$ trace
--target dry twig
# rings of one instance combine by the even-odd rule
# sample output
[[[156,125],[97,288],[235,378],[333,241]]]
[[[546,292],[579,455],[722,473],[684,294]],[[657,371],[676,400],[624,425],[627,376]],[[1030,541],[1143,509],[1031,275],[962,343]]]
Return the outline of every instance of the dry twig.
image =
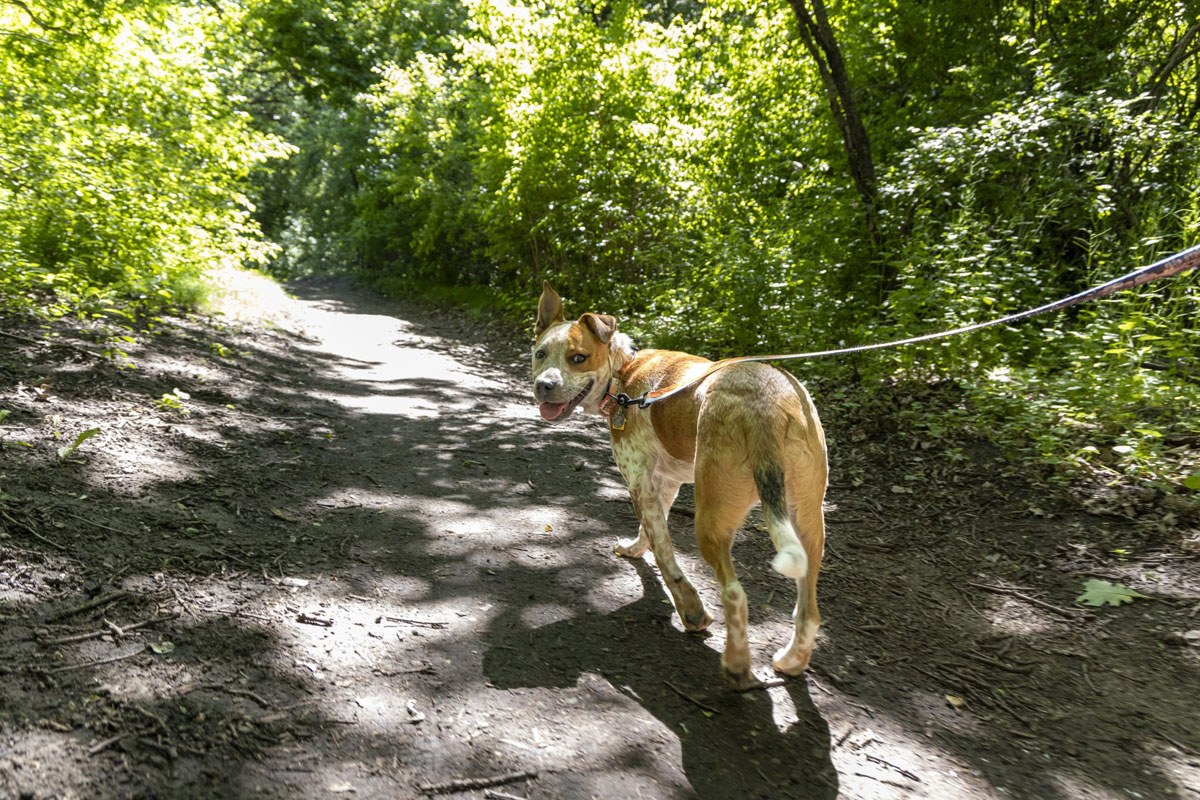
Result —
[[[58,645],[79,642],[108,635],[109,631],[101,630],[96,630],[83,633],[65,636],[43,641],[47,645]],[[173,620],[179,617],[178,613],[173,613],[134,623],[119,628],[120,632],[125,633],[162,622]]]
[[[51,673],[58,673],[106,665],[129,659],[143,653],[147,649],[145,644],[140,644],[137,648],[132,651],[127,653],[96,661],[62,666],[48,671]]]
[[[47,622],[54,622],[110,603],[128,596],[128,592],[121,590],[115,591],[101,595],[89,601],[82,604],[57,613],[47,618]]]
[[[415,626],[443,629],[450,623],[437,621],[432,622],[382,615],[376,622],[383,620],[402,623]]]
[[[418,787],[422,792],[429,795],[453,793],[483,789],[536,778],[538,775],[537,771],[530,770],[485,778],[478,778],[456,779],[437,784],[423,784]]]
[[[664,684],[666,685],[682,698],[694,704],[702,710],[711,714],[718,714],[718,710],[704,703],[689,695],[670,682],[664,680]]]
[[[1030,596],[1016,590],[1006,587],[968,582],[972,586],[996,593],[1010,595],[1031,604],[1072,620],[1078,620],[1087,616],[1085,612],[1062,608]]]
[[[130,735],[130,734],[123,732],[103,740],[90,747],[87,755],[94,756],[114,745]]]

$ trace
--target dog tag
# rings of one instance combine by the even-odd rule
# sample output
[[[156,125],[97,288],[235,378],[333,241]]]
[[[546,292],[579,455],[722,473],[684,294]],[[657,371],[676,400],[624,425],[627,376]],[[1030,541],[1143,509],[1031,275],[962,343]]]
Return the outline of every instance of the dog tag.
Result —
[[[612,430],[620,431],[624,429],[626,422],[626,416],[625,409],[619,407],[612,415],[610,419]]]

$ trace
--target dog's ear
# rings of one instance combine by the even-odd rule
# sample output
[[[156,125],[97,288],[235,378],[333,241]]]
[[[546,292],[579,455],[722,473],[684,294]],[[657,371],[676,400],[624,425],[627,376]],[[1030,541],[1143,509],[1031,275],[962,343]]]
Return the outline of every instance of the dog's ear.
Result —
[[[608,344],[617,330],[617,324],[614,316],[600,314],[586,313],[580,318],[579,322],[588,328],[602,344]]]
[[[565,321],[561,298],[547,280],[545,281],[543,291],[538,304],[538,309],[535,327],[535,336],[539,336],[550,327]]]

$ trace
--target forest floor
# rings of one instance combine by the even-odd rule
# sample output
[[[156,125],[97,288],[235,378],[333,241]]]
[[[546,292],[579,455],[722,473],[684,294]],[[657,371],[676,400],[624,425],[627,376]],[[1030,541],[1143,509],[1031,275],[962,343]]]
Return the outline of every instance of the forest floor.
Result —
[[[433,793],[462,798],[1200,798],[1200,571],[1194,519],[1145,506],[1128,515],[1097,514],[977,441],[937,441],[836,401],[828,387],[813,387],[832,446],[828,549],[820,585],[824,623],[809,673],[762,691],[736,694],[718,676],[723,629],[715,583],[695,552],[686,492],[671,520],[681,559],[717,620],[707,635],[683,633],[650,562],[617,559],[611,546],[637,527],[598,418],[544,424],[529,396],[527,342],[449,313],[377,297],[343,281],[300,283],[284,323],[269,327],[167,318],[110,361],[90,328],[60,322],[42,331],[0,318],[0,779],[1,798],[419,798]],[[760,672],[789,633],[792,587],[769,569],[770,544],[752,515],[734,551],[750,601],[752,645]],[[1150,596],[1116,608],[1077,605],[1087,579],[1120,582]],[[69,452],[82,431],[100,431]]]

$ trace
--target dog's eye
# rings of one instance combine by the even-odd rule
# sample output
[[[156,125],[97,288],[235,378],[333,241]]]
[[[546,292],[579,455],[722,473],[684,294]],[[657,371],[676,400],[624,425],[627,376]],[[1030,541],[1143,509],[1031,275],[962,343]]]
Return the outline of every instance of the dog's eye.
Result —
[[[571,357],[571,362],[574,364],[581,364],[585,362],[589,357],[583,354],[576,354]]]
[[[540,349],[536,351],[536,352],[534,357],[538,360],[543,360],[547,356],[545,349]]]

